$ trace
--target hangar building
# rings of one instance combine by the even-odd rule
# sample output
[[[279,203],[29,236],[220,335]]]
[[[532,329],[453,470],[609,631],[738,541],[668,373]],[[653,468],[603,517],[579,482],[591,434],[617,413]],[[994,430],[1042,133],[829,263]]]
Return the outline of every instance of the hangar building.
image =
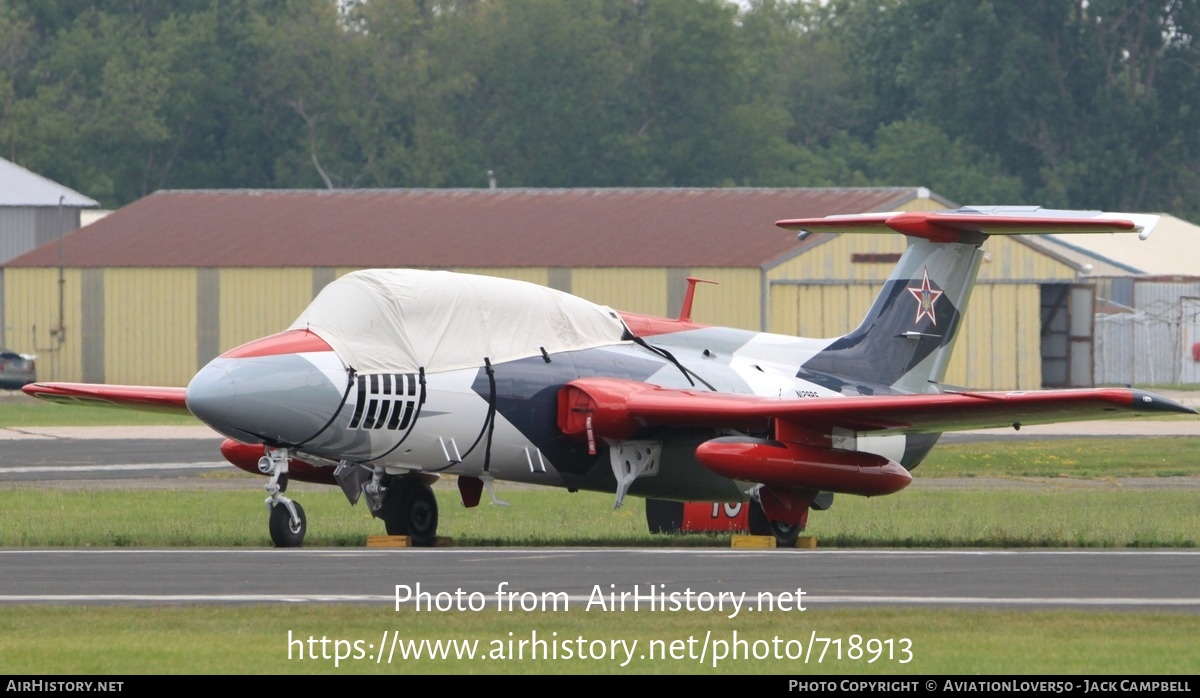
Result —
[[[183,386],[200,366],[226,349],[285,328],[326,283],[351,270],[370,267],[436,268],[522,279],[560,289],[621,310],[668,316],[679,313],[689,275],[719,283],[699,287],[692,317],[699,322],[818,337],[843,334],[858,323],[903,249],[904,237],[815,234],[802,241],[773,225],[778,219],[878,211],[943,209],[951,204],[923,188],[725,189],[222,190],[156,192],[64,237],[61,253],[65,292],[62,308],[67,340],[51,365],[40,364],[41,379]],[[1066,383],[1069,370],[1043,375],[1043,333],[1056,291],[1075,281],[1079,266],[1018,239],[992,238],[946,381],[978,388],[1029,388]],[[21,333],[53,326],[58,313],[59,247],[56,242],[11,260],[5,267],[5,309],[9,325]]]
[[[56,241],[65,234],[80,227],[82,209],[98,207],[97,202],[53,181],[49,180],[5,159],[0,158],[0,347],[10,346],[23,352],[31,353],[53,351],[59,343],[58,332],[52,337],[33,331],[9,334],[11,327],[4,317],[3,286],[3,264],[9,260],[38,247]],[[61,324],[56,315],[41,327],[46,330],[58,329]]]

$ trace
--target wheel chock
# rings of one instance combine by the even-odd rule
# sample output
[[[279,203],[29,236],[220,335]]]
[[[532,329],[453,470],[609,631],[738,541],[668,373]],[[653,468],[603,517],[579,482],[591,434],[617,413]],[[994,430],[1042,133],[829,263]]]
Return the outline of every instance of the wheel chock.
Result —
[[[776,540],[773,536],[745,535],[735,534],[731,536],[731,547],[736,548],[755,548],[759,549],[772,548],[776,548]]]
[[[731,536],[731,547],[736,548],[759,548],[777,548],[776,539],[772,536],[743,535],[735,534]],[[817,549],[817,540],[815,536],[802,536],[797,538],[794,547],[804,549]]]

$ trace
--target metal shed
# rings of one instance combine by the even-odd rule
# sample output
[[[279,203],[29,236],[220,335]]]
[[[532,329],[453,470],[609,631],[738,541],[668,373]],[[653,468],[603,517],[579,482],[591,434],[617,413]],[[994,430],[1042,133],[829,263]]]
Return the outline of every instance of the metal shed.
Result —
[[[0,282],[3,278],[3,263],[41,246],[53,243],[67,233],[80,227],[81,209],[98,207],[97,202],[66,187],[34,173],[8,160],[0,158]],[[9,333],[12,329],[4,314],[4,284],[0,283],[0,347],[11,345],[30,352],[53,351],[60,335],[54,335],[50,343],[44,336],[39,343],[37,333]],[[45,325],[44,329],[58,329],[61,333],[61,323],[51,318],[52,325]]]

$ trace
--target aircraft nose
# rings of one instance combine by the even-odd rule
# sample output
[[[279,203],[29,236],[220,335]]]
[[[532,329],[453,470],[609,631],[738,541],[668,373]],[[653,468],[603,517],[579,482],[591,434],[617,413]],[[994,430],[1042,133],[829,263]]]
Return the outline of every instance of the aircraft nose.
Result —
[[[240,441],[285,446],[295,446],[310,440],[328,424],[341,407],[349,378],[343,365],[334,352],[322,342],[325,351],[292,351],[293,347],[281,347],[283,353],[244,350],[254,344],[231,351],[215,359],[198,372],[187,387],[185,399],[190,411],[218,432]]]
[[[210,425],[227,422],[235,404],[236,392],[234,381],[225,367],[214,361],[207,365],[192,379],[186,390],[185,401],[190,411],[199,418]]]

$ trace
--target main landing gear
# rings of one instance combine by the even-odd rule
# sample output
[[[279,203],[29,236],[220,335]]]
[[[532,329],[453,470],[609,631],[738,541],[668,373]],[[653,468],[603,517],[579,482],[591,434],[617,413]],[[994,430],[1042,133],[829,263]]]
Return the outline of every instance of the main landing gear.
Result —
[[[832,506],[834,494],[831,492],[782,488],[759,487],[755,490],[749,503],[748,522],[751,535],[773,536],[776,541],[776,547],[791,548],[795,546],[800,533],[805,529],[810,509],[821,511],[827,510]],[[773,507],[764,505],[764,498],[769,498],[779,518],[773,518],[766,512]]]
[[[387,534],[408,536],[412,545],[416,547],[429,547],[435,545],[438,520],[438,508],[436,498],[428,482],[419,475],[388,475],[384,468],[376,466],[372,472],[370,482],[359,485],[373,515],[383,520]],[[347,483],[342,483],[345,490]]]
[[[429,547],[435,545],[438,520],[438,510],[436,498],[430,486],[423,480],[415,476],[392,477],[391,485],[386,489],[381,506],[374,514],[384,521],[386,530],[389,535],[407,535],[415,547]]]
[[[794,548],[799,534],[804,528],[803,524],[789,524],[781,521],[769,520],[760,502],[752,499],[748,504],[749,508],[748,516],[749,530],[752,535],[761,536],[774,536],[776,543],[776,547],[787,548]]]

